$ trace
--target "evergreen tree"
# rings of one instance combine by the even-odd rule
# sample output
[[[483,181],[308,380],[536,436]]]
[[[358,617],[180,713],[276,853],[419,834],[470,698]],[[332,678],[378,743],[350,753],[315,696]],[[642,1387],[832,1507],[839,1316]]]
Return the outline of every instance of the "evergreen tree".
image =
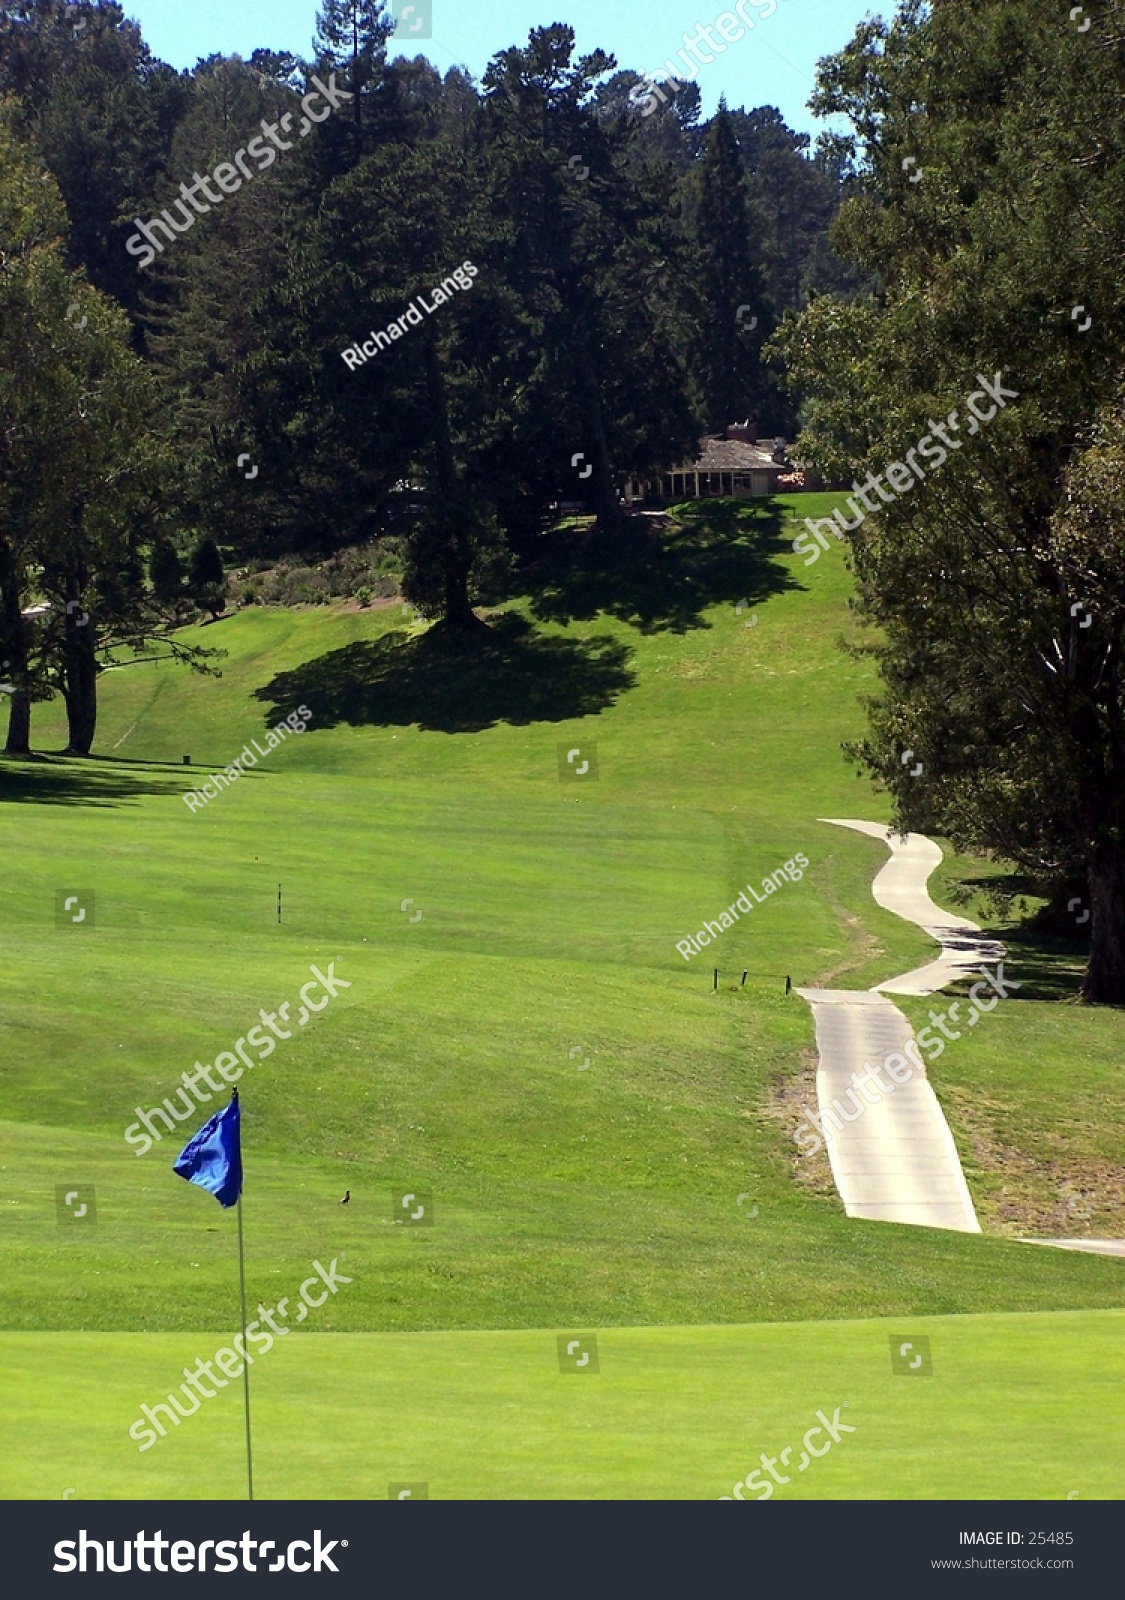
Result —
[[[269,515],[268,494],[259,480],[249,484],[236,464],[247,447],[234,372],[251,351],[270,338],[272,330],[261,309],[271,287],[284,275],[293,217],[317,202],[303,188],[313,161],[306,140],[285,153],[284,160],[232,194],[184,233],[146,273],[150,286],[145,305],[145,350],[162,385],[165,415],[184,466],[180,525],[239,543],[251,537],[256,518]],[[239,147],[264,120],[275,126],[293,103],[293,90],[278,79],[235,58],[213,57],[197,67],[191,104],[175,132],[175,167],[186,173],[212,171],[217,161]]]
[[[0,93],[18,93],[26,117],[25,128],[60,188],[70,220],[65,243],[68,265],[81,265],[93,283],[135,313],[145,284],[125,246],[136,215],[146,210],[156,189],[163,185],[174,126],[190,97],[190,86],[172,69],[154,60],[137,27],[112,0],[97,5],[91,0],[0,0]]]
[[[223,561],[217,545],[212,538],[205,536],[196,543],[190,558],[188,585],[189,592],[201,608],[209,611],[213,621],[225,608],[225,571]]]
[[[26,362],[34,341],[36,286],[40,273],[53,264],[65,226],[65,212],[56,186],[39,181],[38,163],[19,131],[18,106],[10,99],[0,101],[0,305],[0,681],[11,684],[6,752],[17,755],[29,753],[32,702],[51,694],[33,626],[24,617],[36,568],[37,501],[49,466],[38,438],[40,371]]]
[[[158,603],[174,608],[183,600],[185,592],[185,573],[183,564],[175,548],[171,544],[161,543],[155,546],[150,560],[149,573],[153,594]]]
[[[895,795],[896,823],[949,835],[957,847],[1012,861],[1052,900],[1085,881],[1092,943],[1082,992],[1088,1000],[1125,1004],[1125,684],[1119,671],[1125,622],[1121,502],[1125,188],[1125,65],[1108,15],[1083,33],[1061,25],[1051,0],[935,0],[931,7],[904,5],[894,23],[865,22],[847,49],[822,65],[818,108],[850,117],[860,181],[837,223],[838,248],[883,285],[878,299],[817,299],[777,340],[807,394],[806,448],[828,474],[856,479],[857,495],[844,511],[883,683],[858,755]],[[862,485],[870,515],[859,505],[863,472],[885,474],[895,494]],[[913,482],[909,456],[926,461],[924,481]]]
[[[805,308],[813,294],[834,293],[848,298],[871,287],[870,275],[853,263],[844,262],[830,244],[830,230],[841,203],[851,186],[852,172],[842,139],[822,134],[810,158],[810,136],[789,129],[777,108],[766,106],[754,110],[730,112],[746,173],[749,216],[766,297],[776,314]]]
[[[0,101],[0,423],[4,447],[0,457],[0,579],[3,590],[3,656],[18,687],[12,705],[8,748],[27,750],[30,701],[61,691],[66,702],[69,753],[88,755],[96,727],[96,679],[116,649],[140,649],[157,637],[170,643],[171,653],[201,666],[201,654],[168,639],[166,623],[143,584],[144,553],[164,528],[169,487],[176,491],[177,463],[161,428],[153,378],[131,348],[129,325],[123,311],[64,264],[64,214],[58,189],[44,177],[39,159],[18,134],[13,107]],[[34,602],[43,609],[33,626],[21,614]]]
[[[709,129],[701,170],[696,228],[700,261],[700,297],[703,303],[698,344],[698,369],[707,423],[714,432],[750,416],[759,421],[764,391],[760,349],[769,329],[759,273],[751,256],[746,177],[742,158],[726,103],[722,101]]]
[[[271,303],[272,345],[248,361],[243,376],[243,413],[255,428],[267,489],[278,511],[272,525],[299,531],[304,545],[328,550],[396,528],[406,543],[406,591],[424,611],[457,626],[473,626],[472,602],[485,573],[504,555],[493,514],[494,476],[481,463],[494,438],[497,374],[503,367],[502,294],[484,267],[490,226],[472,144],[441,138],[412,147],[383,146],[329,188]],[[414,305],[407,331],[360,363],[342,360],[341,349],[400,318]],[[406,483],[424,500],[425,515],[399,526],[394,517]]]
[[[318,14],[314,46],[318,67],[336,71],[353,98],[349,105],[357,141],[357,156],[361,148],[366,108],[384,70],[387,42],[394,29],[385,0],[323,0]]]
[[[548,474],[556,498],[571,498],[581,490],[574,457],[581,454],[589,471],[588,491],[602,529],[620,527],[619,482],[627,471],[646,472],[695,448],[700,431],[689,400],[684,349],[668,345],[648,276],[661,259],[667,196],[653,189],[652,175],[665,169],[632,160],[641,122],[634,114],[606,120],[595,114],[597,85],[616,63],[602,52],[574,59],[574,30],[559,24],[531,32],[526,48],[505,50],[492,60],[484,77],[489,107],[485,133],[490,170],[488,207],[499,244],[495,263],[519,307],[521,354],[526,369],[514,420],[520,442],[519,471],[542,483]]]

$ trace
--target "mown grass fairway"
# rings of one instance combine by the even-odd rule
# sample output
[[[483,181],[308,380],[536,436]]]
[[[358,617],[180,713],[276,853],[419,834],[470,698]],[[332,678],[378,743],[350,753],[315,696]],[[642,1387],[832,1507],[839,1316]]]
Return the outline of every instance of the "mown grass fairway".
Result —
[[[4,1365],[17,1383],[7,1494],[61,1493],[80,1473],[63,1465],[87,1427],[95,1495],[241,1493],[239,1446],[184,1468],[193,1421],[139,1459],[127,1424],[231,1327],[238,1288],[232,1217],[169,1170],[204,1111],[139,1159],[122,1137],[138,1106],[157,1106],[198,1059],[207,1063],[330,962],[351,987],[243,1079],[248,1294],[269,1304],[337,1255],[354,1283],[255,1370],[264,1495],[384,1495],[389,1479],[431,1478],[435,1494],[723,1494],[762,1450],[791,1444],[813,1408],[886,1390],[884,1410],[807,1478],[808,1494],[1097,1494],[1121,1480],[1104,1385],[1122,1378],[1118,1319],[1094,1309],[1125,1306],[1123,1263],[984,1238],[848,1222],[836,1197],[796,1181],[790,1132],[763,1113],[813,1045],[810,1013],[783,980],[862,987],[926,959],[930,941],[870,899],[881,848],[816,820],[888,812],[840,758],[839,741],[860,731],[867,666],[838,652],[850,582],[839,550],[808,570],[791,554],[784,513],[822,514],[833,498],[808,496],[748,512],[736,538],[726,509],[663,552],[650,548],[613,617],[596,609],[597,582],[544,574],[477,665],[404,623],[401,610],[244,611],[199,635],[228,651],[221,680],[194,678],[164,662],[127,667],[103,677],[97,760],[5,763],[0,938]],[[1004,1004],[933,1072],[954,1124],[982,1059],[1014,1139],[1060,1140],[1058,1187],[1110,1149],[1088,1108],[1121,1126],[1120,1015],[1072,1012],[1045,998]],[[891,1381],[885,1346],[901,1319],[973,1313],[943,1326],[966,1362],[960,1387]],[[302,702],[314,722],[196,814],[182,792]],[[688,964],[674,944],[801,850],[812,865]],[[606,1353],[593,1397],[553,1367],[555,1330],[598,1330]],[[60,1183],[96,1186],[97,1227],[59,1224],[53,1194]],[[436,1225],[406,1230],[392,1221],[392,1186],[433,1191]],[[560,782],[558,750],[597,741],[598,781]],[[57,891],[95,894],[95,927],[55,927]],[[970,1184],[990,1219],[997,1175],[963,1147]],[[843,1327],[857,1318],[894,1318],[862,1334],[882,1351],[869,1371]],[[1036,1392],[1040,1430],[1010,1415],[1023,1386]],[[60,725],[36,708],[35,742],[50,746]],[[1003,1353],[1013,1341],[1030,1354],[1017,1383]],[[1089,1131],[1057,1101],[1079,1087]],[[732,1372],[747,1395],[743,1417],[729,1415]]]
[[[390,1483],[426,1482],[430,1498],[720,1498],[761,1463],[793,1447],[775,1498],[1018,1498],[1054,1500],[1120,1497],[1124,1482],[1115,1405],[1120,1383],[1121,1312],[753,1326],[617,1328],[598,1333],[599,1373],[560,1373],[554,1330],[306,1337],[286,1339],[255,1366],[256,1492],[265,1498],[387,1498]],[[3,1467],[8,1495],[57,1498],[69,1487],[75,1499],[237,1497],[244,1494],[241,1396],[235,1384],[141,1455],[125,1435],[142,1400],[155,1401],[182,1371],[221,1342],[196,1335],[0,1335],[0,1369],[23,1377],[1,1389],[11,1438],[34,1446],[13,1450]],[[891,1373],[889,1334],[929,1337],[933,1376],[912,1378]],[[853,1429],[799,1474],[800,1441],[819,1411]]]

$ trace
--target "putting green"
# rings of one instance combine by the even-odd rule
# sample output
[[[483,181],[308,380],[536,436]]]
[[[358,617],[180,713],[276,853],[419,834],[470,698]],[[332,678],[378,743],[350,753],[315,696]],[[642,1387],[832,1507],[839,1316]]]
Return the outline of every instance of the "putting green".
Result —
[[[769,1456],[791,1481],[774,1487],[774,1498],[1067,1499],[1120,1498],[1125,1486],[1118,1413],[1125,1313],[1094,1312],[749,1326],[598,1329],[598,1372],[560,1372],[555,1330],[413,1334],[296,1335],[282,1340],[252,1369],[256,1496],[386,1499],[391,1485],[425,1483],[431,1498],[720,1498]],[[245,1494],[242,1393],[237,1381],[141,1454],[127,1433],[143,1402],[159,1401],[196,1360],[213,1356],[221,1334],[175,1335],[0,1335],[0,1398],[6,1418],[2,1492],[11,1497],[74,1498],[238,1498]],[[931,1377],[892,1373],[890,1335],[930,1339]],[[799,1474],[800,1443],[820,1412],[852,1430]]]

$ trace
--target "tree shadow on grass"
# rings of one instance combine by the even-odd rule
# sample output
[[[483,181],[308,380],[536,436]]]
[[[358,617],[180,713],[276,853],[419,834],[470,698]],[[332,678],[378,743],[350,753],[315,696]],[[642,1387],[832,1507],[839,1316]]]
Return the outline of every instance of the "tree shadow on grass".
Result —
[[[1061,926],[1046,906],[1015,920],[997,920],[992,923],[995,938],[1007,948],[1006,964],[1021,986],[1011,999],[1059,1002],[1078,1002],[1090,946],[1080,924]],[[1016,901],[1039,899],[1040,886],[1018,870],[1012,869],[959,880],[964,894],[951,896],[953,904],[966,904],[974,891],[1006,894]],[[1020,917],[1018,903],[1014,915]]]
[[[117,758],[93,756],[82,758],[35,755],[29,758],[0,757],[0,806],[6,802],[63,805],[110,806],[147,796],[176,794],[177,788],[170,780],[146,775],[149,768],[158,769],[158,764],[120,763]],[[168,772],[184,772],[183,767],[168,767]]]
[[[560,623],[591,619],[603,612],[648,634],[664,631],[680,633],[709,626],[702,613],[715,603],[747,601],[749,608],[775,594],[800,587],[775,559],[791,548],[780,536],[786,509],[771,498],[751,500],[707,500],[676,508],[678,528],[665,518],[632,517],[620,533],[569,527],[549,535],[545,553],[521,574],[520,587],[532,597],[532,611],[538,619]]]
[[[635,684],[628,647],[608,636],[579,640],[539,635],[523,617],[509,612],[493,619],[489,627],[460,632],[437,626],[414,638],[397,631],[374,640],[354,643],[278,675],[255,693],[258,699],[270,705],[273,720],[307,706],[314,729],[338,725],[417,725],[422,729],[452,733],[481,731],[502,722],[523,726],[537,721],[563,721],[599,713]]]
[[[998,937],[1008,950],[1010,968],[1022,986],[1013,999],[1078,1002],[1089,949],[1073,938],[1064,937],[1038,918],[1027,923],[1002,929]]]

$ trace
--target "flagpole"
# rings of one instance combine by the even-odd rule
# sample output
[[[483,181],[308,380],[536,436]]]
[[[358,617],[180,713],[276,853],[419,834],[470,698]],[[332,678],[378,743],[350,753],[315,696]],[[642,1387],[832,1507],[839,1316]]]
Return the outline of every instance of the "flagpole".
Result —
[[[241,1320],[242,1332],[239,1340],[243,1362],[248,1498],[252,1503],[253,1490],[249,1379],[249,1367],[252,1360],[246,1348],[248,1328],[247,1320],[242,1199],[242,1171],[239,1094],[235,1087],[228,1106],[210,1118],[181,1151],[171,1168],[178,1176],[206,1190],[227,1210],[233,1204],[237,1212]]]
[[[242,1202],[241,1192],[238,1198],[237,1205],[241,1311],[245,1416],[248,1491],[248,1501],[253,1502],[253,1487],[250,1408],[249,1373],[249,1361],[246,1349],[247,1327]]]

